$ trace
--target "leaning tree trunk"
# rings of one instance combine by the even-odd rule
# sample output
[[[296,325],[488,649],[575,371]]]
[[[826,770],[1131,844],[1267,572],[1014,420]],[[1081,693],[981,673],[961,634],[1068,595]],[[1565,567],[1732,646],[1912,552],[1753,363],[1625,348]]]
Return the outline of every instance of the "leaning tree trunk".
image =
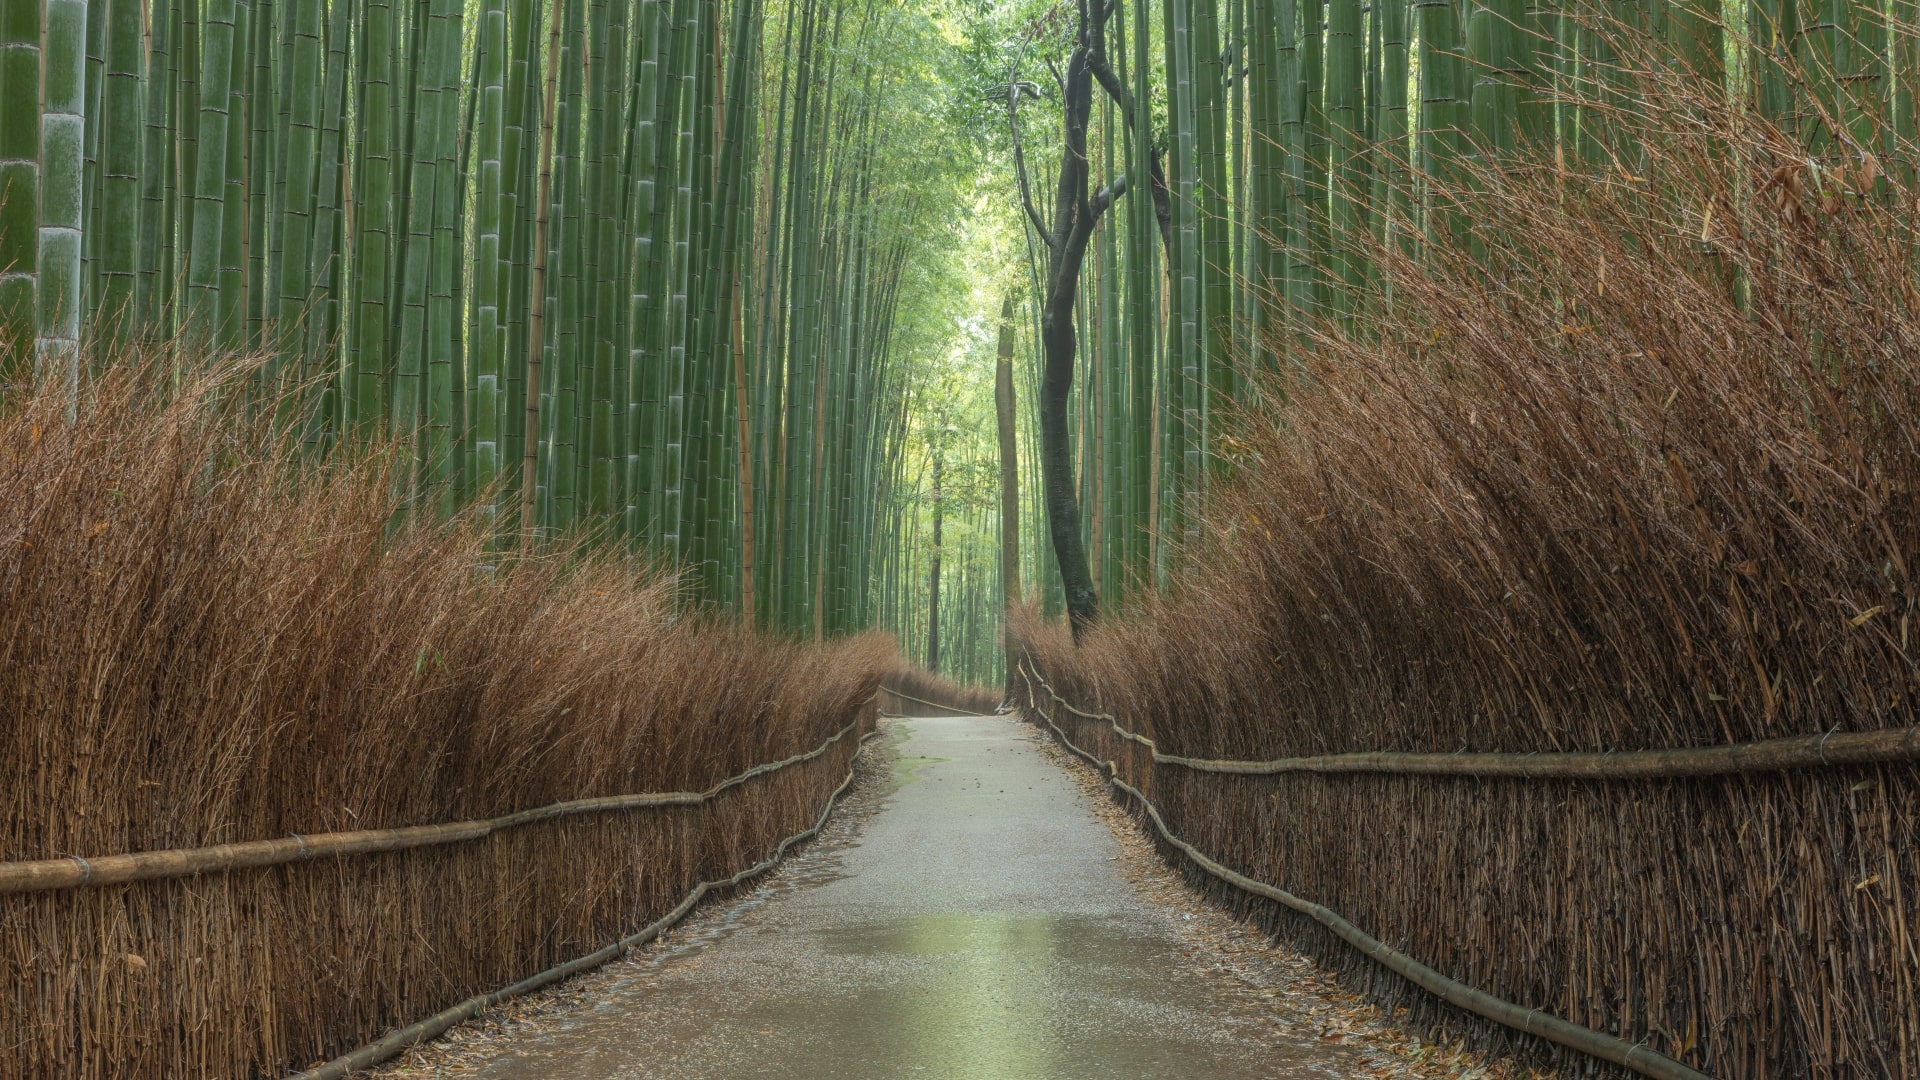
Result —
[[[1041,436],[1040,462],[1049,536],[1061,576],[1070,624],[1076,643],[1097,615],[1098,601],[1080,528],[1080,510],[1068,428],[1068,407],[1072,386],[1077,346],[1074,310],[1080,265],[1086,248],[1083,241],[1075,253],[1057,253],[1042,314],[1041,337],[1043,360],[1038,407]]]
[[[1071,393],[1077,347],[1074,312],[1080,273],[1097,219],[1129,188],[1125,174],[1091,196],[1087,139],[1093,83],[1096,79],[1119,107],[1129,126],[1137,128],[1133,96],[1111,71],[1106,58],[1106,22],[1115,5],[1101,0],[1078,0],[1076,43],[1062,78],[1064,139],[1051,223],[1042,218],[1033,202],[1019,138],[1017,109],[1030,84],[1019,82],[1017,65],[1009,80],[1007,107],[1020,195],[1025,213],[1048,250],[1049,260],[1041,313],[1042,367],[1038,410],[1041,433],[1040,464],[1048,530],[1063,584],[1070,624],[1076,644],[1098,615],[1098,600],[1080,530],[1080,509],[1068,434],[1067,405]],[[1153,168],[1148,181],[1157,209],[1163,209],[1167,198],[1164,178]]]

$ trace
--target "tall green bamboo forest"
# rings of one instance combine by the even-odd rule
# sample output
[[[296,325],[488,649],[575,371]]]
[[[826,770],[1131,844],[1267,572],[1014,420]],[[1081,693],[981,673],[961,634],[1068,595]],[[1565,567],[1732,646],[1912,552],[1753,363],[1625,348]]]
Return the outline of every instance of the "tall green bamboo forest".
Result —
[[[970,161],[942,162],[938,72],[890,62],[901,55],[937,59],[938,25],[911,5],[625,0],[388,3],[381,0],[237,0],[51,4],[8,0],[5,17],[3,307],[15,378],[33,367],[69,379],[138,350],[262,356],[263,393],[304,387],[304,443],[317,455],[353,438],[398,437],[412,447],[412,512],[443,515],[474,506],[497,523],[503,545],[582,535],[683,567],[695,595],[777,627],[828,634],[868,625],[885,585],[868,571],[900,513],[892,499],[915,385],[903,342],[921,342],[939,304],[911,293],[945,273],[949,193]]]
[[[1911,182],[1916,54],[1913,0],[1567,0],[1563,3],[1294,0],[941,1],[823,0],[6,0],[0,52],[0,301],[11,371],[68,379],[135,353],[258,355],[263,393],[301,387],[303,442],[317,456],[358,438],[400,438],[411,448],[411,512],[443,516],[478,508],[507,547],[581,536],[684,569],[689,596],[775,629],[823,635],[881,624],[918,659],[983,682],[1003,675],[998,626],[1010,583],[1076,619],[1150,594],[1198,537],[1207,493],[1245,458],[1232,417],[1283,392],[1288,365],[1325,333],[1364,334],[1395,301],[1382,265],[1444,246],[1498,251],[1470,206],[1502,161],[1541,160],[1634,184],[1657,136],[1638,75],[1662,72],[1713,89],[1697,108],[1741,111],[1790,131],[1828,184]],[[1003,328],[1010,345],[1010,461],[999,452],[994,376]]]
[[[283,1075],[428,1016],[438,1029],[657,936],[712,890],[730,892],[821,831],[855,771],[885,708],[1020,754],[1051,738],[1105,782],[1172,863],[1297,952],[1266,957],[1293,996],[1310,959],[1446,1075],[1829,1079],[1920,1076],[1920,563],[1920,0],[0,0],[0,625],[0,802],[0,937],[0,1076]],[[1011,979],[1035,982],[1049,1064],[1097,963],[1061,980],[1022,961]],[[1047,963],[1083,946],[1023,892],[1012,937]],[[1000,845],[1042,804],[1016,797],[979,814],[964,843]],[[1021,832],[1020,859],[1106,839],[1091,821]],[[997,1040],[1019,997],[951,1028]],[[1184,919],[1134,952],[1170,954]],[[1329,1037],[1326,1062],[1377,1062]],[[357,1050],[307,1076],[347,1076]]]

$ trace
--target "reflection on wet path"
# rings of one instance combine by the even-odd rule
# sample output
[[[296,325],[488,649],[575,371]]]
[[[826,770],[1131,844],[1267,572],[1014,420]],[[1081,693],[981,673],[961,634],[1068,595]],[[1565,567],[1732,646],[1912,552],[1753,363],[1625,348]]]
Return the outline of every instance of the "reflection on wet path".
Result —
[[[1068,781],[1032,748],[1023,729],[1009,720],[953,718],[910,721],[883,804],[852,839],[818,845],[801,854],[779,878],[685,935],[672,948],[597,991],[594,1004],[546,1024],[470,1075],[504,1078],[946,1077],[961,1080],[1220,1077],[1339,1077],[1354,1073],[1348,1051],[1314,1045],[1279,1029],[1267,1012],[1189,962],[1169,914],[1144,903],[1115,869],[1116,845]]]

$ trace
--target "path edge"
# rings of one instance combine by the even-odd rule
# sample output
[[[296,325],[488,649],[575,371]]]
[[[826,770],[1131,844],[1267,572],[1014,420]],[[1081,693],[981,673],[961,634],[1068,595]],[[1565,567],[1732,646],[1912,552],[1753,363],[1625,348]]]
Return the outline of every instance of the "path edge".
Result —
[[[482,1015],[489,1008],[601,966],[653,940],[689,915],[709,893],[739,885],[777,867],[792,847],[818,835],[855,779],[860,757],[868,742],[886,730],[880,728],[862,735],[846,776],[831,794],[813,825],[782,840],[771,856],[726,878],[697,883],[676,907],[656,921],[597,950],[545,970],[513,984],[465,1000],[313,1068],[288,1075],[284,1080],[339,1080],[393,1058],[415,1046]]]

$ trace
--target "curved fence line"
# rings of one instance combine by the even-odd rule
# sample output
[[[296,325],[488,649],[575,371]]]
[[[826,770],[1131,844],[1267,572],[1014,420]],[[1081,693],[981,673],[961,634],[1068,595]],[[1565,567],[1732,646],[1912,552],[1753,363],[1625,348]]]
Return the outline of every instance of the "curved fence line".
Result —
[[[1195,758],[1162,753],[1152,738],[1124,729],[1111,714],[1086,712],[1059,696],[1044,678],[1028,669],[1054,702],[1083,718],[1107,722],[1118,736],[1148,748],[1155,762],[1200,772],[1245,775],[1273,775],[1289,773],[1371,773],[1536,778],[1603,779],[1647,779],[1709,776],[1920,760],[1920,727],[1788,737],[1715,747],[1595,752],[1424,752],[1368,751],[1256,761]]]
[[[701,792],[644,793],[570,800],[490,818],[438,824],[293,836],[287,838],[86,858],[75,856],[0,864],[0,895],[60,890],[129,882],[191,876],[200,873],[277,865],[331,856],[394,851],[480,839],[495,832],[555,818],[583,814],[701,804],[748,780],[817,758],[860,724],[857,717],[813,750],[748,769]],[[858,707],[874,702],[870,697]]]
[[[1336,936],[1385,967],[1457,1007],[1507,1028],[1524,1032],[1623,1067],[1656,1080],[1713,1080],[1710,1076],[1649,1049],[1494,996],[1452,978],[1360,930],[1332,909],[1239,873],[1215,861],[1173,832],[1145,794],[1120,778],[1116,762],[1102,760],[1073,743],[1033,696],[1032,681],[1046,682],[1035,674],[1030,674],[1028,689],[1029,706],[1042,718],[1063,746],[1105,774],[1108,781],[1140,804],[1163,839],[1212,876],[1240,890],[1270,899],[1321,924]],[[1089,720],[1103,718],[1074,711]]]
[[[783,839],[770,857],[725,879],[699,882],[682,901],[659,920],[594,952],[556,966],[495,991],[471,997],[425,1019],[395,1031],[317,1067],[291,1075],[286,1080],[339,1080],[403,1053],[407,1049],[481,1015],[486,1009],[569,977],[603,965],[652,940],[684,918],[710,892],[735,886],[774,867],[793,845],[817,835],[856,775],[852,767],[829,798],[812,827]],[[846,733],[844,729],[821,747],[821,751]],[[879,732],[862,735],[862,744]]]

